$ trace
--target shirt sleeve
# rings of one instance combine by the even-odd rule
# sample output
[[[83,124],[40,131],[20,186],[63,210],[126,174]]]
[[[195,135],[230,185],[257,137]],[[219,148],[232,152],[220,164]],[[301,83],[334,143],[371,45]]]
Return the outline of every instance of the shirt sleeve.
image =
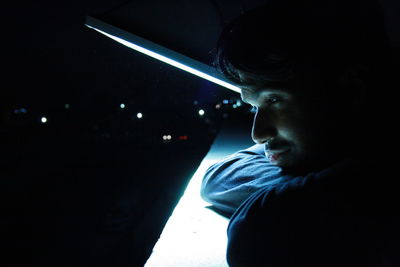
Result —
[[[251,195],[260,189],[280,182],[288,177],[283,175],[280,168],[270,163],[265,155],[264,149],[263,145],[258,144],[244,150],[239,151],[228,157],[216,163],[208,168],[203,179],[201,189],[201,195],[203,199],[212,204],[214,209],[220,211],[230,217],[240,205]]]

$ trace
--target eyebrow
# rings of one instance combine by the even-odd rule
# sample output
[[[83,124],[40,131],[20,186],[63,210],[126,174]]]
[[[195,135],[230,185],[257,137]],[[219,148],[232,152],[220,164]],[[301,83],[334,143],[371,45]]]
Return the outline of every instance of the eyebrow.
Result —
[[[243,102],[250,104],[248,100],[250,99],[249,95],[253,96],[250,98],[254,99],[258,99],[259,98],[261,94],[266,92],[272,94],[281,94],[286,96],[291,95],[285,89],[277,88],[256,88],[247,86],[245,87],[240,87],[241,89],[241,94]]]

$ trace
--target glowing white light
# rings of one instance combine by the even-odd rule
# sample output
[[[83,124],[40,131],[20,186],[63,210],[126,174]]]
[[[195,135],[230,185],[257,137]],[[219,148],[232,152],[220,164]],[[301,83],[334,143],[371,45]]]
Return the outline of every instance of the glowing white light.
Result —
[[[120,106],[121,109],[124,109],[126,107],[125,104],[122,103]]]
[[[209,206],[200,196],[201,183],[205,172],[211,165],[217,161],[210,158],[206,158],[202,162],[190,181],[184,193],[169,219],[162,233],[161,237],[153,249],[153,253],[144,267],[165,266],[171,267],[176,266],[214,266],[223,267],[228,266],[225,259],[227,239],[225,232],[229,222],[226,218],[204,207]]]
[[[70,105],[69,104],[65,104],[65,108],[68,109],[70,108]]]
[[[138,119],[142,119],[143,118],[143,114],[141,113],[137,113],[137,117]]]
[[[137,45],[118,37],[112,35],[100,30],[90,26],[88,26],[116,41],[124,45],[137,51],[159,60],[188,72],[217,84],[239,93],[241,92],[240,88],[229,83],[214,77],[210,75],[198,70],[183,64],[175,60],[169,58]]]
[[[168,141],[172,140],[172,136],[170,135],[163,135],[163,139],[164,141]]]
[[[42,123],[46,123],[48,121],[46,117],[42,117],[41,120]]]
[[[205,113],[205,111],[201,109],[202,110],[198,110],[200,111],[198,112],[200,116],[203,116]]]

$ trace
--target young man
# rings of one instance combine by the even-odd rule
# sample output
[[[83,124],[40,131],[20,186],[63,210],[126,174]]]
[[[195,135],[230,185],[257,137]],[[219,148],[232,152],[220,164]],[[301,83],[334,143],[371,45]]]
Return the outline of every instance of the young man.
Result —
[[[399,266],[399,210],[396,206],[397,197],[392,156],[395,147],[392,93],[390,54],[379,6],[373,0],[333,1],[275,0],[245,14],[226,27],[218,43],[217,64],[224,75],[242,88],[242,99],[256,109],[252,132],[252,137],[257,145],[239,152],[210,167],[203,180],[201,196],[229,217],[227,261],[233,266]]]

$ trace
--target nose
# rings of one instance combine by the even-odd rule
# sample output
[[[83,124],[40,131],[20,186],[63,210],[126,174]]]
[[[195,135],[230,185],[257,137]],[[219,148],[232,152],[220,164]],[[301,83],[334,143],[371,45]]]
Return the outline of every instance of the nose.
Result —
[[[252,134],[252,138],[254,142],[258,144],[262,144],[266,142],[270,139],[276,137],[277,133],[277,129],[273,121],[268,113],[262,110],[258,109],[253,121]]]

